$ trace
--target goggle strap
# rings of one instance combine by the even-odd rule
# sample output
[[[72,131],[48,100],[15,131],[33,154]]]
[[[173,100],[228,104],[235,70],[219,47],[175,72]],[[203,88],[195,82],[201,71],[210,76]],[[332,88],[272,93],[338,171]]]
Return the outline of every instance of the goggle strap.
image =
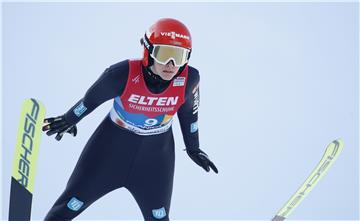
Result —
[[[146,37],[146,32],[142,41],[144,46],[146,47],[149,52],[150,55],[153,51],[153,46],[150,42],[147,36]]]

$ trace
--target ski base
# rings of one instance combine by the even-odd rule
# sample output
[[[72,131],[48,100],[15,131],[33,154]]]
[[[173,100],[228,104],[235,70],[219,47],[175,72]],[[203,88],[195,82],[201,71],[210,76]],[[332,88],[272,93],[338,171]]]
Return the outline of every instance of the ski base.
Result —
[[[19,221],[30,220],[31,209],[32,199],[32,194],[25,188],[16,180],[12,177],[11,180],[11,186],[9,212],[9,220],[14,221]]]
[[[276,215],[271,221],[281,221],[285,220],[285,217],[280,216]]]

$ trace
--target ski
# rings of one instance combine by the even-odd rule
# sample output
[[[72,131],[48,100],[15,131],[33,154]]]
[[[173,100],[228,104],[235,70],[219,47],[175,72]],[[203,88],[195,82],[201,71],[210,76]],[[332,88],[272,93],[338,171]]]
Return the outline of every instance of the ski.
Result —
[[[45,114],[45,108],[41,102],[32,98],[24,101],[21,112],[21,116],[16,140],[15,153],[13,161],[13,167],[11,181],[10,201],[9,208],[9,221],[21,220],[24,221],[29,221],[31,217],[31,210],[32,196],[34,188],[34,184],[37,158],[42,130],[41,130]]]
[[[278,212],[276,216],[271,221],[282,221],[286,219],[292,212],[302,201],[312,190],[319,181],[327,172],[331,166],[336,160],[343,148],[344,144],[342,140],[340,139],[334,141],[328,145],[322,158],[316,167],[302,185],[296,192]]]

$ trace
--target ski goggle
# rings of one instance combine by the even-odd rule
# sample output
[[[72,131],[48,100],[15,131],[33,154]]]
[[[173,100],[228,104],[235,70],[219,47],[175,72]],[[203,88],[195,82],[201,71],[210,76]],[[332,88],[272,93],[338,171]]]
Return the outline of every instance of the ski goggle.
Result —
[[[175,67],[176,66],[177,67],[182,66],[188,62],[189,54],[190,54],[190,50],[185,48],[175,46],[167,45],[158,45],[154,44],[153,47],[152,54],[151,52],[150,56],[159,63],[164,65],[168,64],[169,61],[173,61]]]

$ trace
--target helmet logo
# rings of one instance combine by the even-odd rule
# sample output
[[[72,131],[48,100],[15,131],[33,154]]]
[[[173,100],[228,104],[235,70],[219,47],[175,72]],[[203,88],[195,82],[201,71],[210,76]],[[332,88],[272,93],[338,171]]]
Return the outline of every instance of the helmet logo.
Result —
[[[177,38],[181,38],[185,39],[190,40],[190,37],[186,35],[180,34],[173,31],[171,32],[161,32],[161,36],[168,36],[172,38],[173,39]]]

